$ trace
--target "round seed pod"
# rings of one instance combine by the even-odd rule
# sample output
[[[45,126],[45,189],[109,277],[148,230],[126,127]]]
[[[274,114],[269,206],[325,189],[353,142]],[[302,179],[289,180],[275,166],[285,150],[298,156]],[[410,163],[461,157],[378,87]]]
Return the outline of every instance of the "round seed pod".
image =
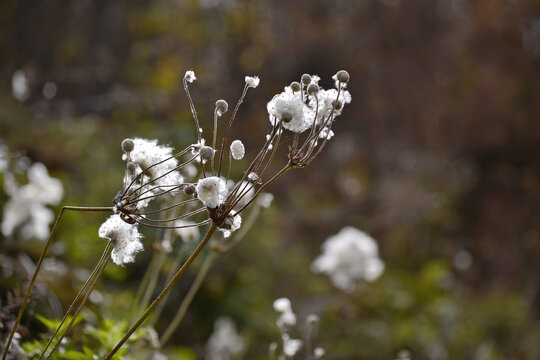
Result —
[[[127,168],[128,170],[133,172],[133,170],[134,172],[136,168],[136,164],[132,162],[128,162],[127,164]]]
[[[195,186],[191,185],[187,185],[189,186],[184,187],[184,189],[183,189],[185,194],[189,195],[193,195],[194,194],[196,189],[195,190]]]
[[[312,80],[310,75],[308,74],[303,74],[301,78],[302,83],[305,85],[309,85],[311,83],[311,79]]]
[[[348,83],[349,79],[350,81],[350,77],[349,73],[345,70],[341,70],[337,72],[336,76],[337,80],[341,82],[342,83]]]
[[[281,120],[286,123],[290,122],[292,120],[293,116],[291,112],[287,110],[285,110],[281,112]]]
[[[201,160],[205,161],[209,161],[210,160],[214,157],[214,153],[215,153],[214,149],[208,146],[203,146],[200,150],[200,154]]]
[[[297,92],[300,91],[301,87],[300,83],[299,83],[295,81],[296,82],[292,82],[290,86],[293,92]]]
[[[343,106],[343,103],[339,100],[336,100],[332,101],[333,108],[336,110],[341,110]]]
[[[312,83],[308,86],[307,90],[308,94],[312,94],[311,95],[318,93],[319,89],[319,86],[316,84]]]
[[[216,108],[218,109],[220,116],[228,111],[228,104],[225,100],[221,99],[217,101],[216,102]]]
[[[134,143],[132,139],[127,138],[123,140],[121,144],[122,150],[126,152],[131,152],[134,148]]]

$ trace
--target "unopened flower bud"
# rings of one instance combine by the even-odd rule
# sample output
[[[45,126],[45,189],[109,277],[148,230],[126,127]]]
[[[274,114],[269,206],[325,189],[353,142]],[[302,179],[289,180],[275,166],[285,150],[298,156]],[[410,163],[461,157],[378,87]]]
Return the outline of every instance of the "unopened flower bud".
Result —
[[[339,100],[336,100],[332,101],[333,108],[336,110],[341,110],[343,106],[343,103]]]
[[[293,92],[297,92],[300,91],[301,87],[300,83],[299,83],[295,81],[296,82],[292,82],[290,86]]]
[[[184,189],[183,189],[185,194],[189,195],[193,195],[195,192],[195,186],[191,185],[187,185],[189,186],[184,187]]]
[[[313,83],[312,83],[308,86],[307,90],[308,94],[312,94],[310,95],[316,94],[319,90],[319,86],[317,84]]]
[[[131,152],[134,148],[134,143],[132,139],[126,138],[128,139],[124,139],[121,144],[122,150],[125,152]]]
[[[311,79],[312,80],[310,75],[308,74],[303,74],[301,78],[302,83],[305,85],[309,85],[311,83]]]
[[[200,150],[200,154],[201,160],[205,162],[211,160],[214,156],[215,150],[212,148],[208,146],[203,146]]]
[[[291,112],[287,110],[285,110],[281,112],[281,120],[286,123],[290,122],[291,121],[293,116]]]
[[[350,76],[348,72],[344,70],[341,70],[337,72],[336,76],[337,80],[341,82],[342,83],[348,83],[349,79],[350,81]]]
[[[228,111],[228,104],[225,100],[221,99],[216,102],[216,107],[220,116]]]
[[[132,162],[128,162],[127,165],[127,169],[130,171],[134,172],[136,169],[136,164]]]

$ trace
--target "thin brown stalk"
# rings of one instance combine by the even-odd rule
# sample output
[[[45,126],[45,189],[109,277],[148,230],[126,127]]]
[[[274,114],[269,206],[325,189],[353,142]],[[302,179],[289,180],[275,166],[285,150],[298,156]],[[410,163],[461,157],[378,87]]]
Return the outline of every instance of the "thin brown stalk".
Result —
[[[16,319],[5,346],[4,352],[2,358],[2,360],[6,359],[10,346],[23,314],[28,302],[41,266],[49,247],[53,237],[56,232],[63,215],[66,210],[77,211],[113,211],[113,207],[87,207],[67,206],[63,206],[55,222],[48,238],[42,251],[31,280],[24,299]]]
[[[89,290],[86,294],[73,316],[66,328],[59,337],[51,351],[45,360],[49,360],[54,352],[58,347],[61,343],[63,339],[67,334],[74,324],[76,319],[86,303],[89,297],[93,291],[98,281],[101,277],[111,257],[110,251],[108,255],[105,259],[91,285]]]
[[[103,252],[100,259],[87,279],[68,308],[64,316],[54,332],[49,339],[39,358],[41,360],[59,331],[65,322],[69,315],[71,311],[79,300],[86,289],[91,282],[91,281],[99,270],[102,263],[110,250],[112,244],[110,240]]]
[[[210,251],[207,255],[205,259],[198,272],[194,281],[190,287],[186,295],[183,299],[181,304],[177,312],[162,336],[160,338],[160,346],[163,346],[169,339],[182,320],[186,313],[188,308],[203,282],[217,254],[213,251]]]
[[[105,360],[111,359],[121,347],[129,338],[133,333],[145,320],[152,312],[155,308],[169,292],[175,284],[199,254],[206,245],[217,228],[216,224],[212,223],[205,236],[198,246],[190,256],[163,290],[147,309],[140,317],[138,320],[127,332],[114,348],[104,359]]]

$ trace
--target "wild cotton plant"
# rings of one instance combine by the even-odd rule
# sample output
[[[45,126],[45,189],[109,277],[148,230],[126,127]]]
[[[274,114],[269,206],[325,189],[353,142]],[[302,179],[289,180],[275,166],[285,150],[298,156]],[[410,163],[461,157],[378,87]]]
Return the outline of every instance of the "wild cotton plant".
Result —
[[[123,158],[127,163],[121,189],[113,199],[114,206],[102,207],[63,207],[45,244],[15,324],[5,347],[3,359],[5,358],[30,294],[43,259],[65,210],[82,211],[109,211],[113,213],[99,229],[99,236],[107,240],[103,253],[89,277],[69,307],[60,324],[41,353],[40,358],[44,358],[50,345],[49,358],[70,330],[111,258],[117,264],[122,266],[134,260],[143,247],[138,226],[159,230],[163,239],[160,249],[166,252],[172,249],[175,234],[190,233],[193,238],[200,227],[206,227],[205,234],[183,264],[172,274],[161,292],[147,308],[146,304],[156,283],[155,275],[150,274],[145,281],[146,288],[135,296],[142,299],[134,311],[136,318],[119,342],[104,358],[110,359],[163,300],[174,285],[210,240],[216,230],[221,231],[225,240],[241,228],[245,211],[252,205],[268,202],[268,196],[263,191],[290,169],[306,167],[319,155],[334,134],[332,129],[336,119],[342,112],[344,105],[351,101],[350,93],[346,89],[350,74],[341,69],[334,77],[335,89],[326,90],[319,87],[319,76],[303,74],[299,82],[293,82],[267,103],[269,131],[261,137],[262,143],[251,162],[237,179],[231,179],[231,168],[234,162],[244,158],[246,150],[241,140],[232,137],[233,124],[248,90],[259,86],[260,80],[257,76],[246,76],[243,91],[229,118],[223,119],[230,108],[225,100],[217,100],[215,108],[211,136],[203,138],[203,131],[189,91],[189,84],[197,80],[194,71],[187,71],[183,78],[183,85],[195,124],[196,138],[193,144],[178,152],[169,146],[159,145],[158,141],[139,138],[127,139],[122,142]],[[223,241],[214,243],[213,249],[225,251],[237,242]],[[280,157],[277,150],[285,146],[287,154],[276,171],[274,161]],[[156,261],[152,273],[159,271],[161,261]],[[63,326],[72,310],[73,314],[67,326]],[[292,136],[282,136],[284,132],[290,132]],[[167,330],[166,339],[171,334]]]

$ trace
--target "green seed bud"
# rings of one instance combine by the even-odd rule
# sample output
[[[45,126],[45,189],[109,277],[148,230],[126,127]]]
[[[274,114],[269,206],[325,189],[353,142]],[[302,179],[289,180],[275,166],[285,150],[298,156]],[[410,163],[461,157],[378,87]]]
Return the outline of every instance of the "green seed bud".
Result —
[[[132,139],[124,139],[122,142],[121,146],[123,151],[127,152],[131,152],[134,148],[134,143]]]
[[[341,110],[343,106],[342,102],[339,100],[334,100],[332,103],[334,109],[337,110]]]
[[[342,83],[348,83],[350,79],[350,76],[348,72],[344,70],[341,70],[337,72],[336,76],[337,80],[341,82]]]
[[[319,86],[316,84],[312,83],[308,86],[307,90],[308,94],[312,94],[310,95],[316,94],[319,90]]]
[[[132,172],[134,172],[136,168],[136,164],[132,162],[128,162],[127,165],[127,169]]]
[[[312,80],[310,75],[308,74],[303,74],[301,78],[302,83],[305,85],[309,85],[311,83],[311,79]]]
[[[201,148],[200,152],[200,156],[203,161],[207,161],[211,160],[214,156],[214,149],[208,146],[205,146]]]
[[[183,189],[185,194],[190,195],[194,194],[196,189],[195,190],[195,186],[191,185],[187,185],[189,186],[184,187],[184,189]]]
[[[216,107],[218,110],[220,116],[228,111],[228,104],[225,100],[221,99],[216,102]]]
[[[293,92],[297,92],[300,91],[301,87],[300,83],[296,82],[292,82],[290,86]]]
[[[293,116],[291,112],[287,110],[283,110],[281,114],[281,119],[282,121],[287,123],[291,121]]]

